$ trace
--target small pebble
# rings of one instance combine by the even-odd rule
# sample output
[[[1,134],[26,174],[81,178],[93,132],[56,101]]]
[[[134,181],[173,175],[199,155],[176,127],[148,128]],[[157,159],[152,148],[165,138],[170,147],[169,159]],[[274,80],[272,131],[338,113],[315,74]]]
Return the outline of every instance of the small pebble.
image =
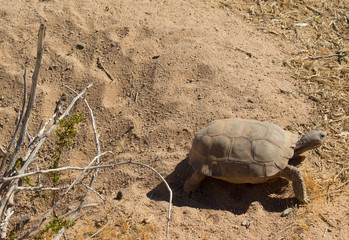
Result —
[[[241,225],[246,227],[247,228],[251,227],[250,226],[253,222],[253,220],[244,220],[241,224]]]
[[[116,200],[121,200],[123,197],[123,193],[120,191],[118,191],[117,196],[113,199]]]
[[[288,216],[293,210],[293,208],[288,208],[284,210],[281,215],[283,217]]]
[[[19,231],[21,229],[23,229],[24,225],[28,223],[30,219],[30,216],[28,215],[24,215],[26,216],[22,217],[18,223],[18,227]]]
[[[76,45],[77,49],[83,50],[81,49],[83,49],[87,46],[86,45],[85,43],[79,43]]]

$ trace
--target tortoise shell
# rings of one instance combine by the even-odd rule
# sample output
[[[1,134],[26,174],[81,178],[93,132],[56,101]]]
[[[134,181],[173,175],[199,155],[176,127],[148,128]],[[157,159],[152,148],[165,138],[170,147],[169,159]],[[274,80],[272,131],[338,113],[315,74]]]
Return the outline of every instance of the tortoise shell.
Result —
[[[297,135],[284,130],[275,124],[253,120],[239,119],[225,119],[214,121],[197,133],[193,141],[189,156],[189,162],[194,170],[208,176],[234,183],[253,183],[264,182],[268,179],[276,175],[287,166],[294,153],[293,149],[298,139]]]

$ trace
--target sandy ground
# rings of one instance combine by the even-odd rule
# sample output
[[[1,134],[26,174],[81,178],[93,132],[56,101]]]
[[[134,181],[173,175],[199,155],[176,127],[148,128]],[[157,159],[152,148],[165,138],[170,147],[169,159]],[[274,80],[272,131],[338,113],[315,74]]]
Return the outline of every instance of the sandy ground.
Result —
[[[138,0],[54,1],[15,0],[3,3],[0,12],[0,112],[1,146],[5,146],[13,130],[13,125],[21,105],[23,68],[27,66],[31,74],[35,63],[37,33],[39,24],[43,22],[46,26],[45,50],[36,104],[29,132],[34,135],[40,124],[53,114],[55,103],[63,93],[70,93],[64,85],[80,91],[90,83],[94,86],[87,92],[87,99],[93,109],[103,152],[110,149],[116,155],[102,158],[104,164],[131,159],[152,166],[165,176],[173,190],[174,194],[170,234],[170,239],[344,239],[347,235],[348,214],[345,200],[341,206],[329,206],[314,202],[308,206],[298,206],[288,181],[281,180],[261,185],[234,185],[211,179],[205,180],[198,194],[190,196],[182,192],[183,173],[178,170],[189,151],[193,137],[198,130],[214,119],[236,117],[270,121],[296,133],[303,134],[305,125],[311,125],[308,119],[314,105],[299,90],[299,83],[292,79],[289,72],[283,65],[283,59],[300,49],[296,46],[263,33],[256,27],[244,22],[238,12],[228,12],[199,0],[185,1]],[[106,200],[105,205],[97,195],[91,194],[88,201],[98,203],[97,207],[83,209],[77,220],[77,224],[66,232],[66,239],[85,239],[107,223],[107,227],[98,235],[97,239],[165,239],[168,201],[168,192],[157,175],[145,168],[128,165],[112,169],[101,170],[94,187]],[[77,144],[66,153],[62,165],[85,166],[95,154],[91,124],[87,120],[79,126],[80,132]],[[50,205],[34,193],[20,192],[15,220],[30,214],[34,223]],[[38,164],[45,165],[53,148],[47,145],[39,155]],[[72,194],[69,204],[61,208],[62,213],[68,207],[76,206],[75,194],[85,189],[77,187]],[[83,113],[88,119],[88,109],[80,102],[75,111]],[[281,212],[288,207],[297,207],[288,217],[281,217]],[[320,161],[320,156],[309,152],[306,157]],[[318,207],[332,215],[317,215]],[[124,194],[122,200],[114,200],[119,190]],[[98,59],[110,75],[97,66]],[[62,177],[67,181],[71,175],[67,174]]]

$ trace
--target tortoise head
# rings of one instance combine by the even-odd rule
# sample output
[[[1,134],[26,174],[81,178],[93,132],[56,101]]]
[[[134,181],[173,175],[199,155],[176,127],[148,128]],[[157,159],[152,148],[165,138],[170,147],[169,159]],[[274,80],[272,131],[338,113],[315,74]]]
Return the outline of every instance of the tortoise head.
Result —
[[[322,145],[323,143],[323,139],[325,138],[326,134],[327,133],[319,129],[317,129],[309,132],[302,136],[302,137],[296,144],[294,151],[294,157],[299,155],[304,152],[318,147]]]

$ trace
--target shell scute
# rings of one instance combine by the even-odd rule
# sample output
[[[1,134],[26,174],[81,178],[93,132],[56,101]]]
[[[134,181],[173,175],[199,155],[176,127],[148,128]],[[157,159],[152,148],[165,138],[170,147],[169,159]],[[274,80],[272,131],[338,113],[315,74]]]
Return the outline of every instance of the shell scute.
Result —
[[[234,161],[238,160],[239,161],[248,162],[253,161],[252,144],[252,143],[249,139],[242,137],[238,137],[240,138],[234,138],[233,142],[232,140],[232,145],[231,149],[230,154],[226,156],[227,158],[228,159]]]

